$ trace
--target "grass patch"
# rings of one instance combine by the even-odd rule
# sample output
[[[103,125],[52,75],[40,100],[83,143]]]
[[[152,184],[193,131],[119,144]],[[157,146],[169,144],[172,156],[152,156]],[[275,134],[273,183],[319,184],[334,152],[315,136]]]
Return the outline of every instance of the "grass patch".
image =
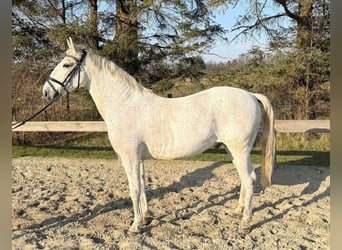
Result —
[[[106,159],[117,159],[117,156],[111,147],[106,133],[85,133],[82,135],[78,135],[73,138],[69,138],[66,140],[57,141],[54,145],[48,146],[12,146],[12,157],[34,156],[37,157],[56,157],[79,158]],[[277,137],[277,164],[300,165],[330,166],[330,134],[279,134]],[[226,153],[223,147],[218,148],[210,148],[203,153],[187,159],[189,160],[210,161],[232,161]],[[257,144],[251,155],[253,164],[261,164],[261,151]]]
[[[78,158],[83,158],[104,159],[118,159],[116,154],[111,147],[73,147],[51,146],[12,146],[12,157],[23,157],[27,156],[42,157],[55,157]]]
[[[303,165],[326,166],[330,166],[330,151],[325,152],[317,151],[301,151],[281,150],[277,150],[277,154],[276,158],[277,160],[277,164],[292,165]],[[201,154],[197,156],[189,158],[190,160],[219,161],[224,161],[231,162],[231,158],[225,153],[225,150],[220,148],[218,149],[213,148],[208,150]],[[261,164],[261,150],[253,150],[251,154],[251,159],[254,164]]]

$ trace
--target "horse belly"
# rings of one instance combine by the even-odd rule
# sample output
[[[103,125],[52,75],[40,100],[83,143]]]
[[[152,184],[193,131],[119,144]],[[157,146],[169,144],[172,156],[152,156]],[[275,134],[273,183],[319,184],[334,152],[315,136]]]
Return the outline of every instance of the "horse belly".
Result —
[[[149,154],[154,158],[159,159],[177,159],[189,157],[199,154],[203,152],[207,149],[214,145],[217,141],[217,137],[212,133],[207,134],[203,136],[197,134],[197,136],[193,135],[184,135],[183,133],[179,135],[171,138],[165,139],[165,137],[152,145],[148,145]]]

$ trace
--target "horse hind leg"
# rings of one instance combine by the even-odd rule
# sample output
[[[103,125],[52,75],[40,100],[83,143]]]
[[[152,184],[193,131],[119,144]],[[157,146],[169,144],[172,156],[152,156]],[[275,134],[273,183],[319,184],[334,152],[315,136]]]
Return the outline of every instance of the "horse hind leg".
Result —
[[[239,218],[241,218],[242,217],[245,206],[245,201],[244,203],[245,197],[245,189],[243,183],[241,183],[240,190],[239,200],[238,205],[233,212],[233,216]]]
[[[234,148],[229,148],[233,159],[233,163],[237,169],[241,182],[240,194],[238,206],[233,212],[238,215],[242,215],[242,217],[239,228],[239,232],[244,234],[250,232],[249,222],[251,218],[252,214],[252,201],[254,189],[254,184],[256,177],[250,158],[250,153],[251,149],[249,147],[245,148],[238,147],[238,149]]]
[[[244,203],[245,197],[245,189],[243,183],[241,182],[240,188],[240,192],[238,205],[234,211],[233,212],[233,216],[238,218],[242,217],[245,205],[245,201]],[[231,153],[226,145],[227,144],[223,144],[225,150],[228,155],[232,160],[233,158],[233,157]]]

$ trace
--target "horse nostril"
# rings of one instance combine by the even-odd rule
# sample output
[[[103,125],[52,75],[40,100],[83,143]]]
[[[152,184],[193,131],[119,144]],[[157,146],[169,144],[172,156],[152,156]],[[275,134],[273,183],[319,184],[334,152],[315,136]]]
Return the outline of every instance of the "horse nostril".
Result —
[[[43,92],[43,98],[44,98],[48,100],[50,99],[48,93],[48,92],[49,91],[45,90]]]

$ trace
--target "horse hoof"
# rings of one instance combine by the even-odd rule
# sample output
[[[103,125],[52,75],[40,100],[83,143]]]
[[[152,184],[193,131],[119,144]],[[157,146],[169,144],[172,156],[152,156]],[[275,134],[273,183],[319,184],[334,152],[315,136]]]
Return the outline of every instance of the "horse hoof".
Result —
[[[239,207],[237,208],[232,212],[232,216],[235,218],[241,218],[243,215],[243,208],[244,210],[243,206],[242,208]]]
[[[250,233],[251,229],[249,226],[240,226],[239,229],[239,231],[238,231],[240,235],[245,235]]]
[[[127,234],[132,236],[139,235],[141,233],[141,229],[139,227],[133,226],[135,227],[131,226],[128,231]]]
[[[238,219],[242,218],[242,214],[234,211],[231,215],[233,218],[237,218]]]
[[[154,220],[153,219],[152,217],[147,217],[146,219],[145,217],[142,223],[142,225],[146,226],[150,224],[152,224],[150,223]]]

